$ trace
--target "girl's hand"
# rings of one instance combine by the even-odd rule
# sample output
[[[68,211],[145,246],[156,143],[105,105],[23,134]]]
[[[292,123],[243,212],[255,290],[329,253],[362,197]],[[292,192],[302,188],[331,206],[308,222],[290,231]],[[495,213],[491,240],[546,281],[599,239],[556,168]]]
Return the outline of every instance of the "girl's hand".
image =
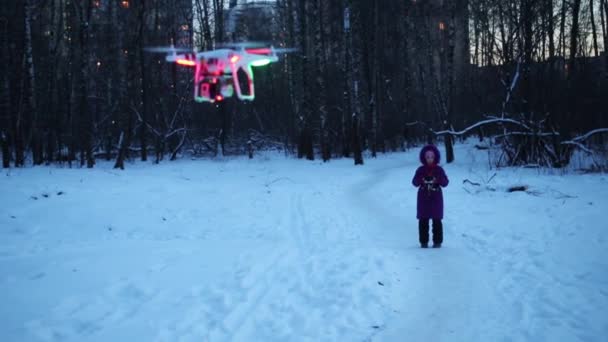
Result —
[[[443,169],[442,168],[437,182],[441,187],[446,187],[449,183],[449,182],[448,178]]]
[[[437,179],[436,178],[431,176],[426,176],[428,177],[424,177],[424,182],[428,184],[433,184],[437,183]]]
[[[421,187],[424,183],[424,177],[422,173],[420,167],[416,172],[412,180],[412,184],[416,187]]]

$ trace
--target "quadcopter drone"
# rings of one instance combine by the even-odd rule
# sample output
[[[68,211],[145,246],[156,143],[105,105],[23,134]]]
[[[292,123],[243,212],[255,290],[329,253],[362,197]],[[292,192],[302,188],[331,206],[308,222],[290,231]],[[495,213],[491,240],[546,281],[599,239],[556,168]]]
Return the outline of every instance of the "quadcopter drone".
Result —
[[[293,49],[277,48],[270,46],[266,47],[251,43],[234,43],[215,50],[198,52],[183,48],[169,47],[152,47],[145,50],[152,52],[167,53],[166,60],[181,66],[194,68],[194,100],[198,102],[208,102],[212,103],[219,102],[236,94],[237,98],[244,101],[251,101],[255,100],[254,80],[252,67],[264,66],[279,60],[278,54],[293,51]]]

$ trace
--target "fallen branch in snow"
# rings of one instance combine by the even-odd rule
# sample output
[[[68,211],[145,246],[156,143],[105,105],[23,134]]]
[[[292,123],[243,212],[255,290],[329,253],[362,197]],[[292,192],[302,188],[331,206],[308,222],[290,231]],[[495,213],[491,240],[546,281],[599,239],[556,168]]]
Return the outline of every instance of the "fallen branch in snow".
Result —
[[[583,151],[589,154],[593,154],[593,151],[581,143],[573,141],[565,141],[560,143],[563,145],[573,145],[577,147]]]
[[[552,192],[558,196],[554,197],[557,199],[571,199],[578,198],[578,196],[575,196],[567,194],[557,190],[552,190]]]
[[[119,175],[121,174],[107,170],[103,170],[103,172],[117,176],[121,176]]]
[[[475,193],[479,193],[483,191],[492,191],[492,192],[496,191],[496,188],[492,187],[489,185],[494,178],[497,174],[495,172],[493,175],[488,178],[478,175],[479,178],[483,184],[481,183],[474,182],[468,179],[463,179],[463,184],[470,184],[470,185],[479,187],[481,188],[475,188]],[[468,190],[466,186],[462,187],[466,191],[471,194],[471,191]]]
[[[477,122],[459,131],[452,129],[437,131],[430,131],[436,135],[463,136],[487,125],[495,125],[502,129],[502,134],[492,135],[494,141],[500,143],[504,153],[500,156],[499,164],[503,155],[507,157],[508,165],[517,165],[527,167],[541,167],[545,166],[560,167],[567,165],[573,152],[573,148],[565,147],[571,145],[585,152],[590,155],[594,155],[596,151],[585,142],[594,135],[608,133],[608,128],[598,128],[566,141],[561,141],[563,136],[553,128],[545,126],[546,118],[539,121],[529,121],[522,119],[515,119],[506,117],[486,116],[486,119]],[[476,149],[487,149],[482,145],[475,145]],[[598,170],[603,168],[599,163],[594,162]],[[506,123],[514,130],[507,130]]]
[[[525,192],[527,191],[529,187],[525,185],[520,185],[516,186],[512,186],[507,188],[507,192],[516,192],[520,191]]]
[[[533,136],[540,137],[553,136],[557,136],[561,135],[557,132],[527,132],[516,131],[512,132],[507,132],[507,133],[494,136],[494,138],[501,138],[511,136]]]
[[[495,188],[487,185],[482,187],[476,188],[471,188],[470,186],[470,190],[465,186],[463,186],[463,188],[467,193],[472,194],[478,194],[485,191],[494,192],[495,192],[498,190]]]
[[[535,190],[526,190],[525,192],[530,195],[534,196],[539,197],[542,195],[542,192]]]
[[[553,198],[558,199],[564,199],[562,200],[568,199],[572,199],[577,198],[579,197],[571,195],[555,190],[550,189],[549,193],[554,196],[552,196]],[[539,190],[532,190],[528,188],[525,192],[530,195],[536,196],[539,197],[545,193]]]
[[[479,127],[486,125],[500,123],[509,123],[520,126],[528,130],[532,131],[529,126],[519,121],[513,119],[507,118],[500,118],[495,117],[480,121],[460,131],[449,130],[435,131],[431,131],[436,135],[447,135],[445,134],[454,135],[463,135]]]
[[[570,140],[570,141],[575,142],[579,142],[584,141],[593,135],[601,133],[608,133],[608,128],[600,128],[592,130],[581,136],[576,137]],[[567,142],[562,142],[565,143]]]
[[[463,184],[468,184],[466,183],[476,186],[481,186],[481,184],[479,183],[473,182],[468,179],[464,179],[463,182]]]
[[[273,180],[273,181],[263,184],[266,186],[264,187],[269,187],[271,185],[280,181],[285,180],[290,181],[292,183],[296,183],[293,180],[287,177],[281,177],[276,179]]]
[[[570,140],[561,142],[562,145],[573,145],[577,147],[585,152],[589,154],[593,154],[593,151],[584,145],[583,144],[584,140],[585,141],[592,136],[596,134],[604,133],[608,133],[608,128],[599,128],[590,131],[583,135],[574,138]]]

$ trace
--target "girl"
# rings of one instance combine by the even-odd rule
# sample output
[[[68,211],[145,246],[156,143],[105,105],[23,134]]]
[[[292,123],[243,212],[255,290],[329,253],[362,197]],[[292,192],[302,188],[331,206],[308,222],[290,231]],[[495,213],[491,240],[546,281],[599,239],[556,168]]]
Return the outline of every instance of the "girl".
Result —
[[[449,181],[442,167],[438,165],[440,161],[440,154],[438,149],[433,145],[426,145],[420,152],[419,158],[423,165],[418,168],[412,181],[413,185],[419,188],[417,198],[417,217],[419,221],[419,241],[422,248],[428,248],[429,236],[429,220],[433,219],[433,248],[440,248],[443,241],[443,229],[441,220],[443,219],[443,198],[441,188],[447,186]]]

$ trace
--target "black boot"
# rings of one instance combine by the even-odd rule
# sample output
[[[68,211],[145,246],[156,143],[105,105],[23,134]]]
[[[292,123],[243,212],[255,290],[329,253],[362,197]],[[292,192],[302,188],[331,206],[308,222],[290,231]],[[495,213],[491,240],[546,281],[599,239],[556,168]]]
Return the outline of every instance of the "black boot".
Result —
[[[432,224],[433,242],[433,248],[440,248],[443,241],[443,228],[442,221],[440,220],[433,220]]]
[[[428,248],[429,236],[429,220],[427,219],[420,219],[419,222],[419,241],[421,245],[422,248]]]

